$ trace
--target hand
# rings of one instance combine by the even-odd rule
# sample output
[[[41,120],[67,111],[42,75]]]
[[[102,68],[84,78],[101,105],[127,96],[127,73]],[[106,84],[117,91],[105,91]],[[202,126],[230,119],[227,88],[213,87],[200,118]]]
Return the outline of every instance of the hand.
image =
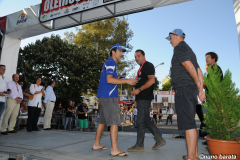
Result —
[[[4,96],[6,95],[2,92],[0,92],[0,96]]]
[[[199,99],[200,101],[204,101],[206,99],[205,92],[204,94],[203,90],[199,91],[199,95],[198,93]]]
[[[40,90],[43,91],[45,90],[45,87],[44,87]]]
[[[138,81],[135,79],[128,79],[127,84],[132,85],[136,85]]]
[[[138,95],[140,92],[140,90],[138,89],[136,89],[132,91],[131,95]]]
[[[87,114],[87,112],[84,113]]]
[[[43,103],[43,104],[44,109],[46,104],[44,103]]]

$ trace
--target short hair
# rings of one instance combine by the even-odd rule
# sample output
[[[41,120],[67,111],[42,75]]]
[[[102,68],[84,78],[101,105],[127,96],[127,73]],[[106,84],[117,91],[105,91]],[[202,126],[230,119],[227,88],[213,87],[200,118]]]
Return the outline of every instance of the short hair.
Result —
[[[40,77],[36,77],[35,80],[36,82],[39,78],[43,79]]]
[[[0,69],[2,67],[5,67],[5,65],[0,65]]]
[[[48,82],[48,86],[52,85],[54,82],[55,81],[51,80]]]
[[[213,59],[215,58],[215,62],[219,61],[218,60],[218,55],[214,52],[208,52],[208,54],[207,52],[205,56],[210,55],[212,60]]]
[[[134,52],[136,53],[137,52],[141,52],[142,56],[143,55],[144,57],[145,53],[143,50],[139,49]]]
[[[117,48],[112,48],[114,49],[111,49],[110,53],[110,57],[112,57],[112,51],[116,52],[117,50]]]
[[[16,74],[13,74],[12,77],[13,79]]]

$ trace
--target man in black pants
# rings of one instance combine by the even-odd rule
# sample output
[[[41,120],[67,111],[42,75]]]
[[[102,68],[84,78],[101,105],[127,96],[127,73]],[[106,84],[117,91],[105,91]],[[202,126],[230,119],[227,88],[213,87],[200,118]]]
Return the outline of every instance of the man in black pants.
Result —
[[[138,107],[137,122],[137,140],[136,144],[132,147],[127,150],[130,152],[139,152],[144,151],[144,144],[145,128],[146,128],[153,134],[156,141],[155,145],[151,148],[153,149],[157,149],[166,143],[166,141],[162,138],[162,134],[150,119],[149,116],[149,111],[152,99],[154,99],[153,92],[153,85],[155,82],[155,70],[153,64],[145,60],[145,55],[144,51],[138,49],[135,53],[135,58],[136,62],[140,65],[140,69],[138,71],[136,79],[139,81],[135,87],[135,90],[132,91],[132,95],[136,95],[137,107]]]

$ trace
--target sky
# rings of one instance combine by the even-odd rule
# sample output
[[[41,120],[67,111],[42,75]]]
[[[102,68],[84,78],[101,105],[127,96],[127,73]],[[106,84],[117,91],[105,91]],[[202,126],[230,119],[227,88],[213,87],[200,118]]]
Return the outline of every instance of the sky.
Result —
[[[218,65],[222,68],[224,74],[228,68],[232,73],[232,79],[238,89],[240,86],[240,76],[239,72],[240,66],[240,58],[238,42],[238,37],[235,17],[232,0],[195,0],[187,2],[156,8],[152,10],[131,14],[127,16],[130,29],[133,31],[134,35],[130,43],[133,47],[132,51],[128,53],[128,60],[134,59],[135,50],[140,49],[144,50],[146,54],[146,60],[150,62],[155,66],[156,66],[164,61],[164,65],[161,65],[156,68],[156,76],[160,82],[169,74],[170,65],[173,52],[173,48],[167,40],[165,39],[171,31],[177,28],[181,29],[185,32],[186,36],[185,40],[196,54],[199,65],[203,72],[205,72],[205,53],[212,51],[219,55]],[[41,3],[41,0],[26,0],[22,1],[16,0],[0,0],[0,17],[22,10],[24,8]],[[72,31],[76,33],[74,28],[70,28],[63,30],[57,31],[25,39],[21,41],[21,47],[25,46],[29,43],[34,43],[37,39],[41,39],[45,36],[49,36],[52,34],[58,34],[64,39],[64,32],[68,31],[68,32]],[[136,74],[139,67],[140,66],[136,65]]]

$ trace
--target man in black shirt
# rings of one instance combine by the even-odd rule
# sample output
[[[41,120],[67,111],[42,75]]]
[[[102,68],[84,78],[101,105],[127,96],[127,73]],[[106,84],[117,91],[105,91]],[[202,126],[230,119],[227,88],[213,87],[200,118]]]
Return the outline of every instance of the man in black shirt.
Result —
[[[78,116],[78,120],[80,131],[80,132],[84,131],[82,132],[86,132],[88,127],[88,123],[87,116],[88,111],[87,100],[84,100],[80,106],[78,106],[77,112]]]
[[[192,50],[184,40],[185,38],[185,33],[180,29],[176,29],[171,32],[167,38],[170,42],[170,43],[174,48],[174,52],[171,63],[171,72],[172,82],[175,92],[175,105],[177,114],[178,130],[185,130],[186,139],[187,145],[187,155],[182,157],[184,160],[195,159],[199,160],[198,153],[198,137],[195,120],[196,106],[198,102],[197,95],[199,96],[200,101],[205,100],[205,94],[203,91],[203,77],[202,72],[197,62],[196,56]]]
[[[69,105],[66,110],[65,121],[64,131],[65,130],[66,130],[68,126],[68,130],[71,130],[71,125],[73,112],[74,113],[77,111],[73,108],[73,104],[71,100],[69,103]]]
[[[152,63],[149,62],[145,60],[145,55],[144,51],[138,49],[135,53],[135,58],[136,62],[140,65],[140,69],[138,71],[136,79],[139,81],[135,87],[135,90],[132,91],[132,95],[136,95],[137,107],[138,111],[137,116],[137,140],[136,144],[132,147],[127,150],[130,152],[139,152],[144,151],[144,144],[145,128],[148,128],[150,132],[154,135],[154,140],[155,138],[156,142],[152,149],[157,149],[166,143],[166,141],[162,138],[162,134],[150,119],[149,116],[149,111],[152,99],[154,99],[153,92],[153,86],[155,82],[155,69]]]

